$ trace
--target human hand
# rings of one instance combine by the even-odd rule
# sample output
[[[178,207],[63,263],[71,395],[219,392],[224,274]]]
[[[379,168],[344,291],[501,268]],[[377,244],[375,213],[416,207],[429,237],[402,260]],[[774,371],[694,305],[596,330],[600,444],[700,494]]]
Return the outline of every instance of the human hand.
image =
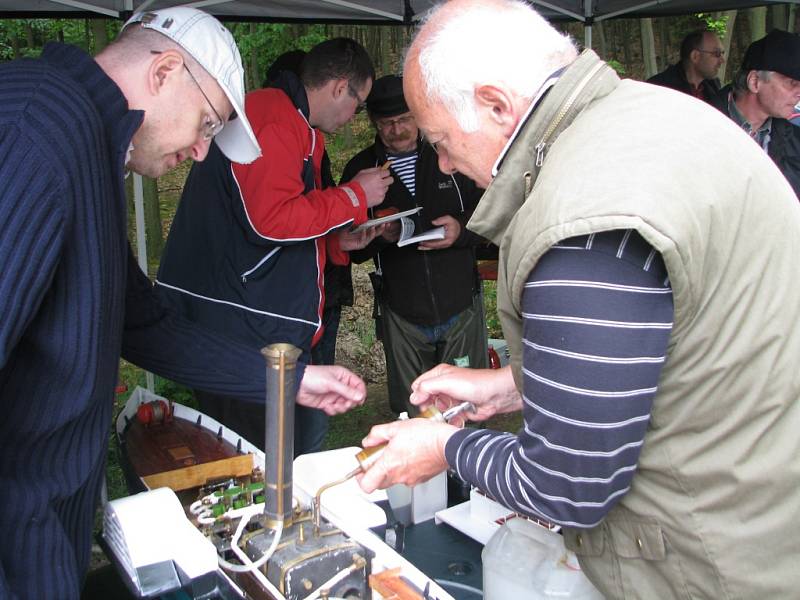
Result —
[[[438,423],[422,417],[409,420],[400,420],[385,424],[374,426],[361,443],[366,448],[388,442],[382,453],[366,471],[355,478],[366,493],[400,483],[412,486],[425,481],[448,468],[444,450],[447,441],[457,428],[445,423]]]
[[[393,179],[388,169],[379,167],[360,170],[353,179],[361,185],[365,192],[367,200],[367,206],[370,207],[380,204],[383,200],[387,190],[393,181]]]
[[[385,224],[385,228],[382,234],[383,238],[387,241],[393,243],[398,241],[400,236],[401,230],[401,225],[399,219]]]
[[[412,393],[410,397],[411,403],[422,408],[433,404],[441,411],[468,400],[475,406],[475,410],[463,413],[450,422],[454,425],[462,425],[464,420],[483,421],[497,414],[517,411],[522,408],[522,400],[514,382],[511,367],[505,367],[501,369],[477,369],[458,367],[446,364],[440,364],[417,378],[411,385]]]
[[[444,229],[444,238],[439,240],[430,240],[422,242],[418,244],[418,249],[423,250],[430,250],[448,248],[457,240],[460,235],[462,228],[460,222],[450,215],[444,215],[431,221],[432,225],[437,226],[442,226]]]
[[[340,249],[346,251],[358,250],[365,247],[377,236],[384,234],[386,223],[376,226],[367,228],[356,232],[348,230],[342,230],[337,233]]]
[[[296,395],[296,402],[301,405],[322,410],[329,415],[334,415],[346,412],[356,406],[363,404],[366,397],[366,386],[361,378],[344,367],[336,365],[307,365],[303,377]]]

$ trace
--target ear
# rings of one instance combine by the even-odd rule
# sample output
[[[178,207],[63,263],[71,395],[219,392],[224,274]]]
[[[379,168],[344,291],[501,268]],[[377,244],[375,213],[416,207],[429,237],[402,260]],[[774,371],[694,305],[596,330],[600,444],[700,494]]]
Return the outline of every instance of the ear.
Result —
[[[483,85],[475,88],[475,99],[478,109],[489,121],[499,127],[505,135],[511,136],[521,116],[517,114],[517,104],[511,94],[503,88],[490,85]]]
[[[332,91],[333,98],[336,100],[340,99],[343,95],[348,93],[348,79],[336,79],[338,80],[333,80]]]
[[[752,93],[757,93],[758,91],[760,80],[757,70],[752,70],[748,72],[746,81],[748,90]]]
[[[159,54],[154,55],[147,71],[147,82],[148,90],[151,94],[156,95],[160,93],[170,84],[177,81],[179,75],[182,75],[184,60],[180,53],[174,50],[167,50]]]

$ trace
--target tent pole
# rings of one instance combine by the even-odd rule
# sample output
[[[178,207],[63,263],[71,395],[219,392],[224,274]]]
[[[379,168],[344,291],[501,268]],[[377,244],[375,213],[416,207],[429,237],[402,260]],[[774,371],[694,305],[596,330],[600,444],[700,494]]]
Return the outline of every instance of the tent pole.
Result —
[[[149,277],[146,243],[144,207],[144,203],[143,180],[141,175],[137,173],[132,173],[133,181],[134,204],[135,212],[137,252],[137,260],[140,267],[145,274]],[[152,392],[155,390],[153,373],[146,371],[146,388]]]

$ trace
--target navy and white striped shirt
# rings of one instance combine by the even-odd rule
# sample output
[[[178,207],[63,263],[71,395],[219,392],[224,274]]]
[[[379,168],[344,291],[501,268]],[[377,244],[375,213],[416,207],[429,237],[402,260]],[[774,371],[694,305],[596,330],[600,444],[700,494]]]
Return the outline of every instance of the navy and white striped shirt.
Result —
[[[530,274],[523,295],[523,428],[517,435],[487,430],[463,429],[452,436],[446,447],[448,462],[464,480],[480,488],[510,509],[566,526],[591,527],[599,523],[615,503],[628,491],[639,457],[671,331],[673,315],[672,291],[662,257],[634,230],[620,230],[568,239],[550,248]]]
[[[410,152],[398,154],[387,154],[387,158],[391,163],[392,169],[407,188],[412,197],[415,196],[415,184],[416,162],[419,154],[416,149]]]

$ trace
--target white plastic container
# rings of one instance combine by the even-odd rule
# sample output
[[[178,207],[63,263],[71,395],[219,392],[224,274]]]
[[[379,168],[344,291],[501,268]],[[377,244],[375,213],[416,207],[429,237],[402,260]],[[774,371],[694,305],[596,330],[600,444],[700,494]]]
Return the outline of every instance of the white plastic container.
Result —
[[[486,544],[482,553],[484,600],[530,599],[535,600],[603,600],[602,596],[581,571],[575,556],[565,548],[562,536],[523,518],[511,518],[502,525]]]

